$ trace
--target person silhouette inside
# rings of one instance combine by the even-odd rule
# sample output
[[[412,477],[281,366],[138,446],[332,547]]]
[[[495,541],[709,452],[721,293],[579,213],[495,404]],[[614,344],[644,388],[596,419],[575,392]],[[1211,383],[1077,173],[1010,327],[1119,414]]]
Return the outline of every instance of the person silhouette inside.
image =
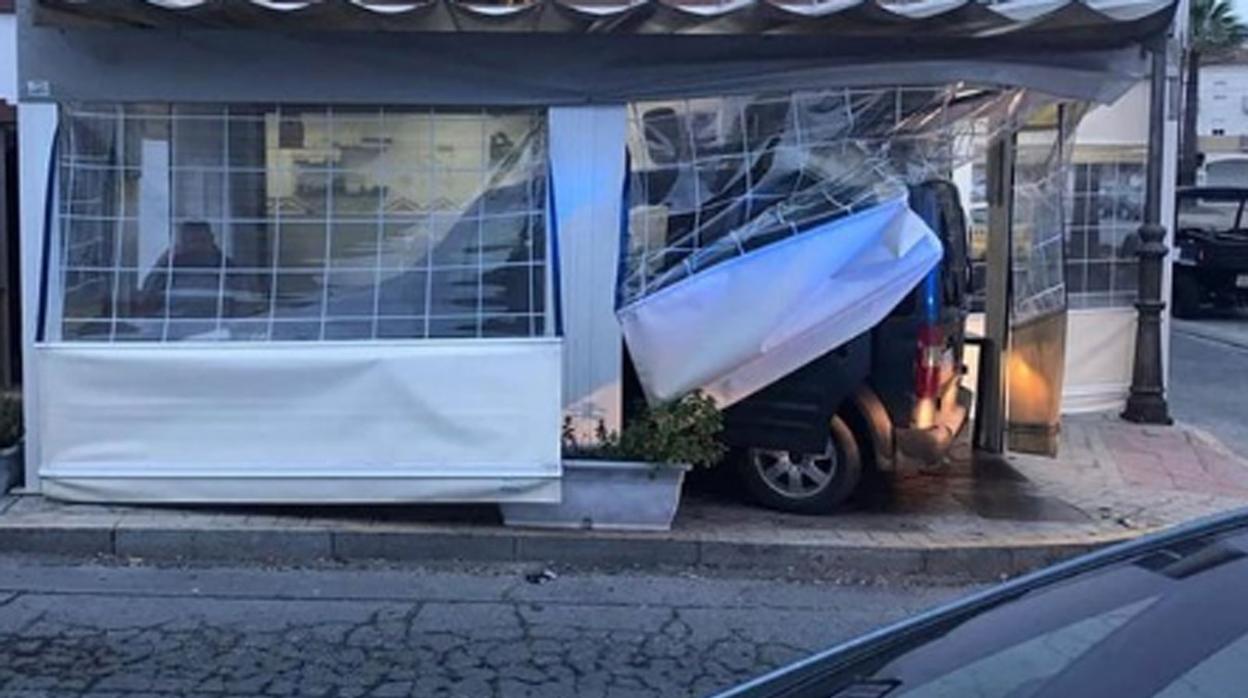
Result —
[[[172,247],[161,254],[143,284],[144,304],[152,311],[163,310],[166,292],[168,288],[169,315],[173,317],[194,318],[215,318],[218,313],[220,292],[220,275],[223,263],[228,263],[208,224],[202,221],[189,221],[181,224],[174,238]]]

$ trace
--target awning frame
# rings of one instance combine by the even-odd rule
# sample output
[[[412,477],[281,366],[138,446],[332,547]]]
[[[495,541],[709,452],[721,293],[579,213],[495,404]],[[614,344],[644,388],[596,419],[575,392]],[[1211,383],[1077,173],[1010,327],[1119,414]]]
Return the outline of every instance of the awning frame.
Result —
[[[963,81],[1005,87],[1022,86],[1073,99],[1110,102],[1147,73],[1146,42],[1168,31],[1175,9],[1173,0],[1011,0],[993,5],[964,0],[922,0],[912,3],[848,0],[806,3],[775,0],[623,0],[530,0],[518,4],[457,0],[288,0],[27,0],[19,6],[22,97],[27,100],[306,102],[471,105],[622,103],[635,100],[868,85],[875,83],[930,85]]]

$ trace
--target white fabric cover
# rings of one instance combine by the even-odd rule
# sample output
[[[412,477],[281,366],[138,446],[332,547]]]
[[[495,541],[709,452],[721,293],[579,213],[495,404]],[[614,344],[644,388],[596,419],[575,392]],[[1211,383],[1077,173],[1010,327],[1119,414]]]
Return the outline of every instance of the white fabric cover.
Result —
[[[628,346],[649,401],[668,401],[700,387],[714,397],[721,407],[732,404],[864,332],[882,320],[937,262],[942,254],[941,243],[927,225],[900,198],[772,244],[702,271],[618,311]]]
[[[34,435],[43,448],[39,474],[47,496],[86,501],[343,502],[396,501],[559,501],[561,345],[556,339],[342,343],[113,345],[46,345],[37,347],[39,414]]]
[[[622,105],[567,106],[549,109],[549,153],[554,215],[558,233],[559,277],[564,347],[563,404],[581,438],[589,438],[600,420],[608,429],[620,429],[622,341],[615,313],[615,287],[610,281],[618,269],[620,242],[614,232],[618,230],[624,203],[620,194],[626,176],[625,147],[627,133],[626,108]]]

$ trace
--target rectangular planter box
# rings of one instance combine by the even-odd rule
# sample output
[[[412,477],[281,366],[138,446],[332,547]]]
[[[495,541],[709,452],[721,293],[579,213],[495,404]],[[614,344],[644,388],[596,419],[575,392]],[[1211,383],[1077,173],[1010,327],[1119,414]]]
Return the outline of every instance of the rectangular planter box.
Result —
[[[500,505],[505,524],[509,526],[610,530],[638,530],[661,531],[670,530],[679,502],[684,478],[690,467],[684,465],[588,460],[565,460],[563,464],[562,501],[556,504],[504,503]]]
[[[6,449],[0,450],[0,494],[6,493],[20,481],[24,469],[23,444],[19,443]]]

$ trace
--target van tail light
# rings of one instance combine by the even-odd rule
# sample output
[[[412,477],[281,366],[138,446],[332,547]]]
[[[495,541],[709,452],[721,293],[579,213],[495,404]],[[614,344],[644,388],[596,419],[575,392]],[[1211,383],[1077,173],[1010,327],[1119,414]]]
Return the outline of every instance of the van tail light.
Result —
[[[940,269],[938,265],[925,278],[921,286],[920,303],[921,324],[918,328],[915,367],[915,408],[912,427],[927,428],[934,425],[937,399],[940,393],[944,350],[945,346],[942,328],[940,324]]]
[[[933,426],[937,400],[940,395],[944,347],[943,335],[940,325],[924,325],[919,328],[916,353],[915,374],[915,410],[913,427],[925,428]]]

